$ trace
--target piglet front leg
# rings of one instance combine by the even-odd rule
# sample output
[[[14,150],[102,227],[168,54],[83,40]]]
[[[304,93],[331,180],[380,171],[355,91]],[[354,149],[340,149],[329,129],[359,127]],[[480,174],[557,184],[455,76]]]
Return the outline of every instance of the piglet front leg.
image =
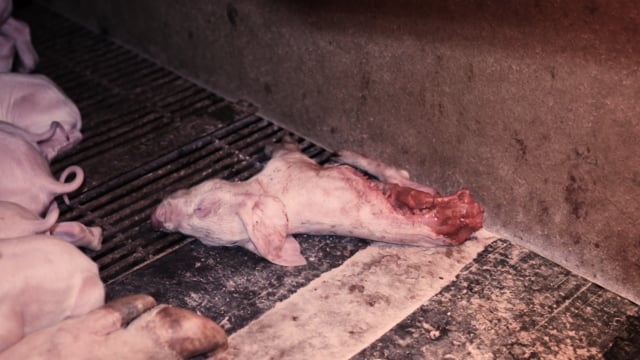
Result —
[[[16,51],[20,61],[17,64],[17,70],[21,72],[31,72],[36,66],[39,60],[37,53],[34,48],[31,41],[30,29],[27,24],[12,17],[9,17],[6,21],[0,28],[0,32],[13,40]]]
[[[223,330],[211,320],[187,310],[167,305],[157,305],[152,297],[145,295],[133,295],[117,299],[83,316],[66,320],[28,336],[12,347],[0,354],[0,360],[35,358],[56,360],[60,359],[172,359],[185,359],[204,353],[217,354],[227,349],[227,337]]]
[[[438,194],[437,190],[432,187],[415,182],[410,179],[410,174],[405,170],[399,169],[393,166],[367,157],[359,153],[343,149],[338,152],[336,160],[340,162],[354,167],[360,169],[377,178],[382,182],[389,183],[393,183],[401,186],[411,188],[423,192],[434,195]]]

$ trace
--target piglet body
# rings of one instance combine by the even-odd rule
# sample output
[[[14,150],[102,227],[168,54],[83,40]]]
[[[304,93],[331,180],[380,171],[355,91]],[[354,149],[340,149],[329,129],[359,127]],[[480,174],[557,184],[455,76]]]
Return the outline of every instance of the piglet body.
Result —
[[[53,178],[47,161],[32,143],[20,136],[0,130],[0,181],[0,200],[15,203],[38,215],[48,209],[51,203],[56,196],[77,190],[81,185],[84,179],[84,172],[77,166],[71,166],[64,170],[59,181]],[[66,179],[71,174],[75,174],[75,178],[67,184]]]
[[[97,265],[74,246],[54,237],[43,235],[31,236],[0,240],[0,320],[0,352],[19,341],[25,335],[59,322],[64,319],[84,314],[102,305],[105,297],[104,286],[99,277]]]
[[[29,75],[13,73],[2,73],[0,77],[0,120],[6,121],[34,134],[43,133],[50,129],[53,123],[59,124],[60,128],[52,137],[37,144],[50,162],[57,154],[67,151],[82,139],[81,129],[82,125],[81,116],[77,106],[49,79],[42,75]]]
[[[290,234],[301,233],[353,236],[377,241],[422,246],[457,245],[468,239],[471,234],[482,227],[483,210],[471,197],[466,188],[450,196],[440,196],[432,188],[424,186],[413,187],[407,173],[347,151],[343,157],[344,162],[355,164],[378,176],[382,181],[369,179],[350,166],[343,165],[322,167],[289,145],[274,152],[273,157],[259,174],[244,182],[230,182],[218,179],[209,180],[189,189],[181,190],[165,199],[152,214],[151,222],[154,227],[167,231],[177,231],[193,236],[210,245],[242,246],[277,264],[286,265],[300,265],[305,263],[297,243]],[[391,178],[396,182],[385,182]]]

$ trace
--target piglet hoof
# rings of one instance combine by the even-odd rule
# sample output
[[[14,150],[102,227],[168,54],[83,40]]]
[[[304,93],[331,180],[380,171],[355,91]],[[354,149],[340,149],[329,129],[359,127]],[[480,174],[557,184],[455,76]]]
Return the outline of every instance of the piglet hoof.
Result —
[[[285,134],[279,143],[267,144],[264,149],[265,154],[270,157],[273,157],[275,153],[282,150],[287,151],[299,151],[299,145],[295,139],[291,134]]]
[[[103,309],[108,312],[113,312],[117,314],[120,319],[120,326],[125,326],[132,321],[148,310],[156,306],[156,302],[154,298],[145,294],[137,294],[123,297],[113,300],[104,305]]]
[[[143,315],[131,324],[129,328],[137,328],[154,333],[157,340],[163,346],[183,360],[201,354],[209,354],[214,355],[223,352],[228,346],[226,333],[216,323],[207,318],[185,309],[166,305],[159,305]]]
[[[472,199],[469,190],[465,189],[461,189],[453,195],[434,198],[434,209],[431,215],[434,221],[433,228],[435,232],[445,237],[450,241],[450,245],[458,245],[462,243],[470,237],[472,233],[482,228],[483,224],[483,217],[484,209]]]

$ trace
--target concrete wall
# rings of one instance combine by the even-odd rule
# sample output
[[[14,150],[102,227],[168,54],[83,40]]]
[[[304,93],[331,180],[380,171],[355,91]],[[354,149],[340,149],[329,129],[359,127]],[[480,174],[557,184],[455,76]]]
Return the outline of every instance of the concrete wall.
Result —
[[[435,186],[445,193],[464,186],[486,207],[486,226],[592,280],[640,303],[640,238],[638,229],[640,204],[640,10],[635,1],[484,0],[464,1],[391,0],[363,1],[229,0],[225,1],[115,0],[106,1],[42,0],[47,5],[146,54],[230,98],[245,98],[259,105],[264,115],[332,149],[347,147],[410,170],[417,179]]]

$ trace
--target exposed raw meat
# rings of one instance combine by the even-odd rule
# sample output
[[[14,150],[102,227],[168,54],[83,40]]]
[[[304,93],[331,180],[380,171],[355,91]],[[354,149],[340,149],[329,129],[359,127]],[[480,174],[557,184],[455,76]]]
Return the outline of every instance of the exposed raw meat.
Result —
[[[440,196],[432,188],[411,182],[407,173],[351,152],[342,152],[342,160],[379,177],[379,181],[368,178],[350,166],[321,166],[298,151],[295,145],[289,143],[274,150],[272,158],[260,173],[245,182],[231,182],[219,179],[206,181],[192,188],[181,190],[169,196],[156,208],[151,217],[154,228],[166,231],[176,231],[193,236],[208,245],[241,246],[277,264],[290,266],[306,264],[297,242],[291,235],[296,233],[335,234],[393,243],[423,246],[456,245],[465,241],[474,232],[482,227],[483,209],[472,199],[468,190],[463,189],[450,196]]]

